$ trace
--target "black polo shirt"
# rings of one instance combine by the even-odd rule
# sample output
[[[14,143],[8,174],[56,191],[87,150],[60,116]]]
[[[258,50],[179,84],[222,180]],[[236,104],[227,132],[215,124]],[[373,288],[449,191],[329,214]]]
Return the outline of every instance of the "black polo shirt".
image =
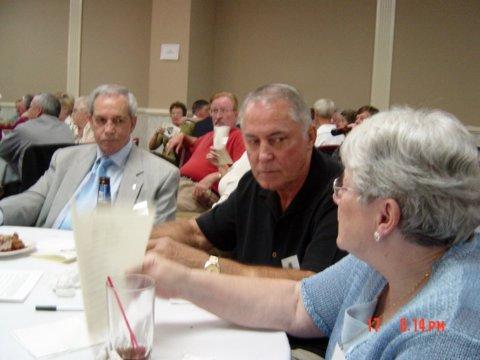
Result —
[[[196,219],[202,232],[212,244],[220,250],[233,251],[234,259],[242,263],[280,267],[282,259],[297,254],[301,269],[319,272],[337,261],[346,254],[336,247],[337,227],[337,209],[332,199],[332,180],[341,173],[341,166],[323,154],[313,151],[309,173],[304,184],[288,208],[282,213],[279,197],[276,192],[262,189],[250,172],[244,175],[237,188],[226,201]]]

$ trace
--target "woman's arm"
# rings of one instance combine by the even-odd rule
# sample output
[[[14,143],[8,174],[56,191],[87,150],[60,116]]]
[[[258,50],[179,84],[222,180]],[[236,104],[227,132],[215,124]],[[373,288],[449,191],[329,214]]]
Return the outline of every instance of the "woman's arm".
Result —
[[[146,256],[141,271],[157,279],[156,291],[158,296],[167,298],[174,297],[184,298],[209,311],[223,318],[239,325],[256,328],[282,330],[296,336],[309,337],[317,337],[322,336],[321,332],[313,323],[303,306],[300,293],[300,282],[286,280],[255,278],[209,273],[203,270],[190,269],[179,264],[164,259],[159,255],[150,251]]]

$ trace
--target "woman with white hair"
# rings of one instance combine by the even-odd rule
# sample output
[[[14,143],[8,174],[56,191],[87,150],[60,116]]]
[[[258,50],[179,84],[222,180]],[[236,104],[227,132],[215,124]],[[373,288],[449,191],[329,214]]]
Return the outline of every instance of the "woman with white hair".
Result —
[[[480,223],[480,169],[477,149],[472,137],[461,123],[451,115],[440,111],[415,110],[404,108],[379,113],[352,130],[341,147],[341,157],[345,167],[344,175],[333,183],[334,199],[338,206],[339,229],[337,245],[351,254],[324,271],[300,282],[269,279],[256,279],[210,274],[163,260],[154,251],[146,255],[142,271],[157,279],[157,295],[164,297],[183,297],[216,314],[240,325],[269,329],[283,330],[295,336],[306,337],[328,336],[330,340],[326,359],[472,359],[480,355],[480,236],[473,231]]]

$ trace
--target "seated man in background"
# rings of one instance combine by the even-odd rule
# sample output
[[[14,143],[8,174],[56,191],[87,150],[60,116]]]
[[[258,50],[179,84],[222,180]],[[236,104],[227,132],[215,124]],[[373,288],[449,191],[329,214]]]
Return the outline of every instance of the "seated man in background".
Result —
[[[95,142],[94,134],[89,121],[88,98],[84,96],[76,99],[74,104],[73,111],[71,115],[73,127],[74,129],[75,143],[80,144],[92,143]]]
[[[218,200],[218,182],[223,174],[219,171],[218,166],[213,158],[214,152],[212,152],[214,130],[198,138],[182,134],[176,136],[167,144],[167,150],[174,149],[178,153],[185,145],[190,150],[191,156],[187,162],[179,169],[182,177],[179,185],[178,202],[177,210],[201,213],[211,208],[212,204]],[[245,149],[242,137],[240,130],[236,127],[238,102],[236,98],[233,94],[226,92],[220,92],[213,96],[211,102],[211,111],[213,122],[215,126],[229,126],[230,130],[227,142],[225,148],[233,162],[239,159],[243,153]]]
[[[344,141],[344,136],[335,136],[331,134],[331,131],[336,128],[331,119],[335,111],[335,105],[333,101],[329,99],[320,99],[315,102],[314,107],[314,123],[317,128],[317,135],[315,143],[315,147],[330,145],[339,145]]]
[[[193,119],[196,123],[192,135],[196,137],[200,137],[213,130],[213,125],[212,118],[210,115],[210,105],[208,101],[201,99],[193,102],[192,109]]]
[[[96,206],[98,190],[98,177],[107,175],[110,179],[112,203],[130,206],[145,201],[156,205],[155,223],[173,219],[176,205],[175,196],[179,179],[178,169],[165,161],[133,145],[130,138],[136,124],[136,114],[137,104],[134,95],[126,88],[116,85],[102,85],[94,90],[89,98],[90,124],[94,133],[96,144],[69,147],[58,150],[53,156],[50,167],[34,186],[23,193],[3,199],[0,203],[0,224],[11,225],[33,226],[71,229],[71,205],[74,199],[80,212],[92,209]]]
[[[193,114],[192,120],[196,122],[198,122],[210,116],[210,105],[208,101],[203,99],[199,99],[192,104],[192,116]],[[208,130],[211,131],[212,129]]]
[[[31,119],[27,115],[27,111],[29,110],[31,103],[33,99],[33,95],[29,94],[25,94],[21,99],[19,99],[15,102],[16,112],[16,116],[12,120],[7,123],[0,124],[0,141],[3,135],[3,130],[10,130],[14,129],[19,125]]]
[[[6,135],[0,143],[0,155],[4,160],[8,162],[17,174],[21,175],[21,169],[24,151],[30,145],[65,143],[74,143],[73,134],[68,126],[58,119],[61,107],[59,102],[54,95],[48,93],[44,93],[35,96],[32,101],[26,116],[31,120],[17,127]]]

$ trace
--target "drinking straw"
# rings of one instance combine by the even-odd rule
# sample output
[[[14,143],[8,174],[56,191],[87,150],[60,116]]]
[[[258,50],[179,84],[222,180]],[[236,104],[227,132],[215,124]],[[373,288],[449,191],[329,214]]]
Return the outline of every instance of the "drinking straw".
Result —
[[[111,287],[113,291],[122,315],[127,327],[130,334],[130,338],[132,345],[133,348],[137,350],[138,346],[137,340],[130,326],[129,322],[127,318],[122,304],[115,287],[112,280],[110,276],[107,276],[107,282]]]

